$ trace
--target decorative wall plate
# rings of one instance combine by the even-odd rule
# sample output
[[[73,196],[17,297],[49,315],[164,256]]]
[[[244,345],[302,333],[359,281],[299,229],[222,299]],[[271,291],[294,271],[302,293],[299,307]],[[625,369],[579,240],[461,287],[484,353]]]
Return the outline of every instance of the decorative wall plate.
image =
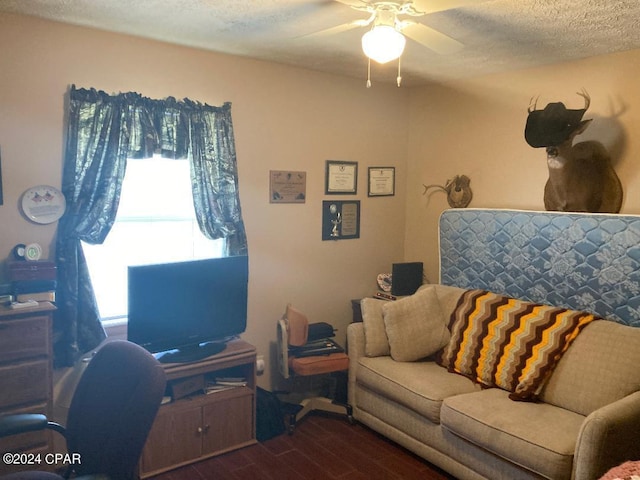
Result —
[[[377,281],[379,288],[385,292],[390,292],[392,287],[392,274],[386,273],[382,273],[377,276]]]
[[[64,214],[66,207],[66,201],[61,191],[54,187],[46,185],[39,185],[31,188],[25,191],[21,200],[21,205],[23,213],[28,219],[36,223],[43,224],[47,224],[55,222]]]

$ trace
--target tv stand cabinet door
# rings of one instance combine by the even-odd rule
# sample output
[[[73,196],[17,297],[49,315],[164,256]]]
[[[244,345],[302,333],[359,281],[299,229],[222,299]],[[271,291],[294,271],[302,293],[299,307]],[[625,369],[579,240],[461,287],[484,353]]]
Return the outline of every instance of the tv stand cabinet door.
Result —
[[[144,449],[141,464],[141,473],[144,477],[153,472],[157,473],[189,463],[201,456],[202,452],[202,412],[200,406],[188,409],[176,409],[170,408],[161,408],[155,420]]]
[[[203,455],[222,453],[255,443],[253,432],[253,416],[246,414],[253,410],[253,395],[248,394],[222,400],[203,407],[203,420],[205,432],[203,439]]]

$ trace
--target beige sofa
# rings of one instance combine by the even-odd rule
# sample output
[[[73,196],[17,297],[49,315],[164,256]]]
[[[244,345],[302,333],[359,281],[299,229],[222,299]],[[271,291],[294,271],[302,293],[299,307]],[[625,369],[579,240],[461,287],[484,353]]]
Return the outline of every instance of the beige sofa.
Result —
[[[628,460],[640,460],[640,329],[605,320],[596,320],[587,325],[574,340],[544,383],[537,402],[510,400],[508,391],[498,388],[484,388],[465,376],[450,372],[434,360],[442,347],[451,339],[448,322],[464,290],[454,287],[425,285],[413,296],[393,302],[365,299],[362,304],[364,322],[349,324],[347,336],[349,358],[349,399],[355,419],[400,444],[459,479],[561,479],[596,480],[613,466]],[[439,351],[424,358],[421,349],[428,344],[427,349]],[[422,295],[423,290],[429,290],[432,295]],[[428,329],[416,327],[428,323]]]

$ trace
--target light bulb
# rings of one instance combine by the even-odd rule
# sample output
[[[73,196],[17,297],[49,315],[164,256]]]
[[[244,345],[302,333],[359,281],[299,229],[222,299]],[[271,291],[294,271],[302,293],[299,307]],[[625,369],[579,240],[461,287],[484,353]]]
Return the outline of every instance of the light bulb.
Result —
[[[362,36],[362,47],[365,55],[379,63],[383,64],[398,58],[402,55],[406,42],[405,37],[392,26],[384,25],[377,25]]]

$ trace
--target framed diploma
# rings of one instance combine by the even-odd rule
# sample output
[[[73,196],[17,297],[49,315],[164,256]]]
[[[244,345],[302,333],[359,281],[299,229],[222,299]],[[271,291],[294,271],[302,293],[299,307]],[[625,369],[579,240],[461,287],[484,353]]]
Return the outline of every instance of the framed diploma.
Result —
[[[292,171],[270,171],[270,203],[305,203],[306,197],[306,172]]]
[[[395,167],[369,167],[368,172],[368,197],[383,196],[391,196],[395,195]]]
[[[325,190],[325,194],[357,194],[357,180],[358,166],[357,162],[327,160],[326,163]]]
[[[322,240],[333,240],[354,239],[360,237],[360,201],[323,201],[322,210]]]

